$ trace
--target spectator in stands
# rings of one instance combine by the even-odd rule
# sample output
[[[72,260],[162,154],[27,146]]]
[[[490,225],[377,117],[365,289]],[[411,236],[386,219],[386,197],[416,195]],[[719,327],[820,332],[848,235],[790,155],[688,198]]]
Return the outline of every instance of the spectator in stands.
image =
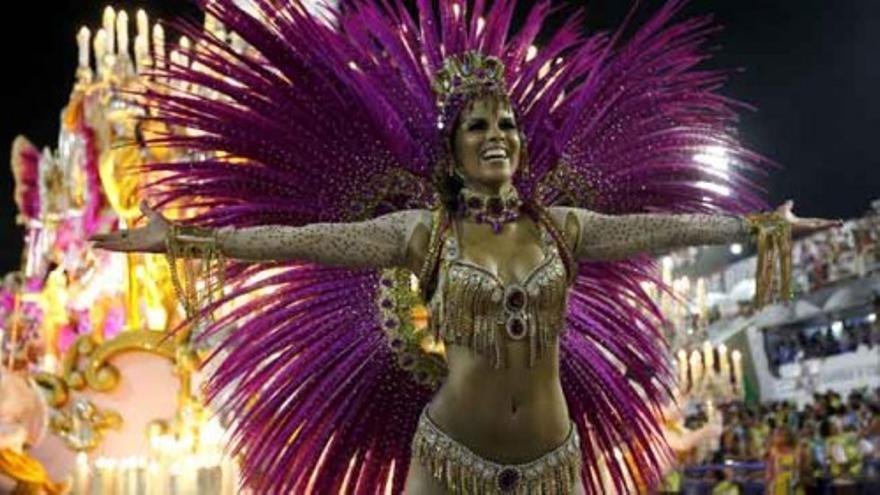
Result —
[[[766,471],[766,495],[795,495],[797,489],[800,485],[801,455],[794,434],[787,427],[779,427],[773,433],[773,438],[766,459],[767,466]]]
[[[740,495],[740,489],[738,485],[734,480],[732,469],[726,468],[713,471],[714,485],[712,488],[711,495]]]

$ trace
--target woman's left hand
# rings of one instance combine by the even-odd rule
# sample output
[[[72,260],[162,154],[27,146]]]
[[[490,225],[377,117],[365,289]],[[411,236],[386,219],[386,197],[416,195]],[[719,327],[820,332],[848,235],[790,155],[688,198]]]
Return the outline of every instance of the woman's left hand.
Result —
[[[833,227],[838,227],[843,225],[843,221],[819,218],[801,218],[796,216],[793,212],[793,208],[794,204],[793,200],[788,200],[774,210],[783,217],[791,226],[793,236],[798,236],[807,234]]]

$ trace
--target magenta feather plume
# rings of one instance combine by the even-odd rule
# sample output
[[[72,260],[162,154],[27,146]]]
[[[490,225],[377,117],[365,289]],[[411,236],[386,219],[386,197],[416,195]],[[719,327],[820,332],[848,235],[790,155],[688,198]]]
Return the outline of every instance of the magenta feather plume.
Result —
[[[39,218],[41,205],[40,199],[39,172],[40,152],[25,136],[17,136],[13,142],[11,157],[11,166],[15,183],[14,196],[22,220],[33,220]]]

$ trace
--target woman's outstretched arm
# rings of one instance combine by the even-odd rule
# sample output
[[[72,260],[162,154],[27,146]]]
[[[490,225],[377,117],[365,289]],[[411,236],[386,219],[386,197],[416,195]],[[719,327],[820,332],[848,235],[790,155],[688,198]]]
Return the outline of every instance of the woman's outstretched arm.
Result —
[[[408,245],[414,229],[422,223],[430,230],[431,213],[424,210],[406,210],[385,215],[366,221],[346,223],[318,223],[295,227],[280,225],[271,225],[242,228],[223,227],[217,231],[217,238],[220,249],[226,257],[248,261],[305,261],[331,266],[358,268],[377,268],[410,266],[408,259]]]
[[[430,231],[431,213],[427,210],[408,210],[387,214],[367,221],[344,223],[318,223],[301,226],[271,225],[241,228],[227,227],[214,230],[174,225],[145,203],[140,207],[149,221],[146,226],[91,237],[96,248],[132,252],[165,252],[169,242],[194,245],[214,243],[214,247],[227,257],[245,261],[301,261],[341,267],[360,268],[409,267],[418,266],[418,250],[414,250],[410,241],[417,226],[424,225],[423,231]]]
[[[554,208],[565,220],[565,229],[573,238],[573,251],[578,260],[606,261],[629,258],[635,255],[697,245],[721,244],[747,241],[750,232],[746,221],[743,217],[699,214],[642,214],[608,215],[581,208]]]
[[[572,247],[577,259],[585,261],[603,261],[624,259],[638,254],[672,250],[690,246],[724,244],[749,241],[755,232],[755,224],[743,216],[704,214],[677,214],[657,213],[608,215],[581,208],[552,208],[553,213],[572,239]],[[791,233],[797,235],[838,225],[841,221],[812,218],[798,218],[792,212],[793,203],[788,201],[775,210],[778,220],[791,226]]]

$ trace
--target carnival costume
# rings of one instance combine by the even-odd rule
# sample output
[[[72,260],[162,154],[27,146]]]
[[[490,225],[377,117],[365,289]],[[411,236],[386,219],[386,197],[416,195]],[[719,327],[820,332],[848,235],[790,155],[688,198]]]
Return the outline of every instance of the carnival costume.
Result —
[[[568,493],[578,475],[589,493],[600,491],[599,460],[604,460],[617,487],[623,487],[630,468],[646,484],[656,484],[664,455],[656,412],[667,396],[670,371],[658,323],[662,317],[641,284],[653,280],[650,261],[635,254],[687,245],[745,241],[758,223],[740,217],[699,214],[711,212],[743,213],[764,206],[744,171],[760,169],[762,160],[741,147],[730,132],[738,105],[714,93],[726,73],[697,69],[705,39],[714,29],[707,18],[671,23],[684,2],[672,0],[624,43],[618,34],[581,35],[578,13],[552,34],[541,31],[551,3],[537,1],[516,33],[510,32],[515,2],[417,2],[415,18],[400,2],[355,1],[325,18],[296,1],[253,0],[249,11],[228,0],[206,2],[206,11],[247,44],[249,49],[237,52],[219,36],[188,30],[196,48],[159,75],[170,84],[148,90],[153,116],[178,131],[153,142],[196,151],[187,160],[150,166],[162,175],[151,188],[162,205],[187,207],[198,215],[171,228],[167,249],[173,263],[193,255],[226,267],[225,293],[208,302],[204,314],[220,309],[205,335],[227,335],[217,351],[224,355],[209,385],[210,396],[235,415],[234,448],[243,457],[245,481],[262,493],[377,493],[388,484],[399,494],[412,456],[455,493]],[[573,428],[564,444],[531,463],[506,466],[480,457],[444,433],[423,410],[445,374],[443,356],[422,346],[429,331],[448,345],[466,346],[504,368],[506,341],[527,340],[531,364],[542,358],[547,346],[559,340],[561,379]],[[477,199],[462,190],[457,211],[439,201],[435,174],[451,174],[450,132],[464,104],[484,94],[510,101],[528,146],[528,164],[515,177],[515,195]],[[460,259],[455,220],[465,214],[498,230],[517,216],[530,216],[542,232],[544,261],[524,281],[506,283],[488,270]],[[411,274],[402,267],[410,237],[419,226],[431,233],[427,261],[418,275],[419,292],[410,289]],[[693,156],[720,150],[739,165],[721,178]],[[192,311],[200,310],[195,286],[179,278],[178,285]],[[579,238],[569,240],[561,227],[574,217]],[[418,324],[423,307],[431,308],[427,329]],[[785,239],[767,234],[765,244],[781,247]],[[275,259],[258,267],[243,261]],[[622,449],[628,462],[612,462]]]

